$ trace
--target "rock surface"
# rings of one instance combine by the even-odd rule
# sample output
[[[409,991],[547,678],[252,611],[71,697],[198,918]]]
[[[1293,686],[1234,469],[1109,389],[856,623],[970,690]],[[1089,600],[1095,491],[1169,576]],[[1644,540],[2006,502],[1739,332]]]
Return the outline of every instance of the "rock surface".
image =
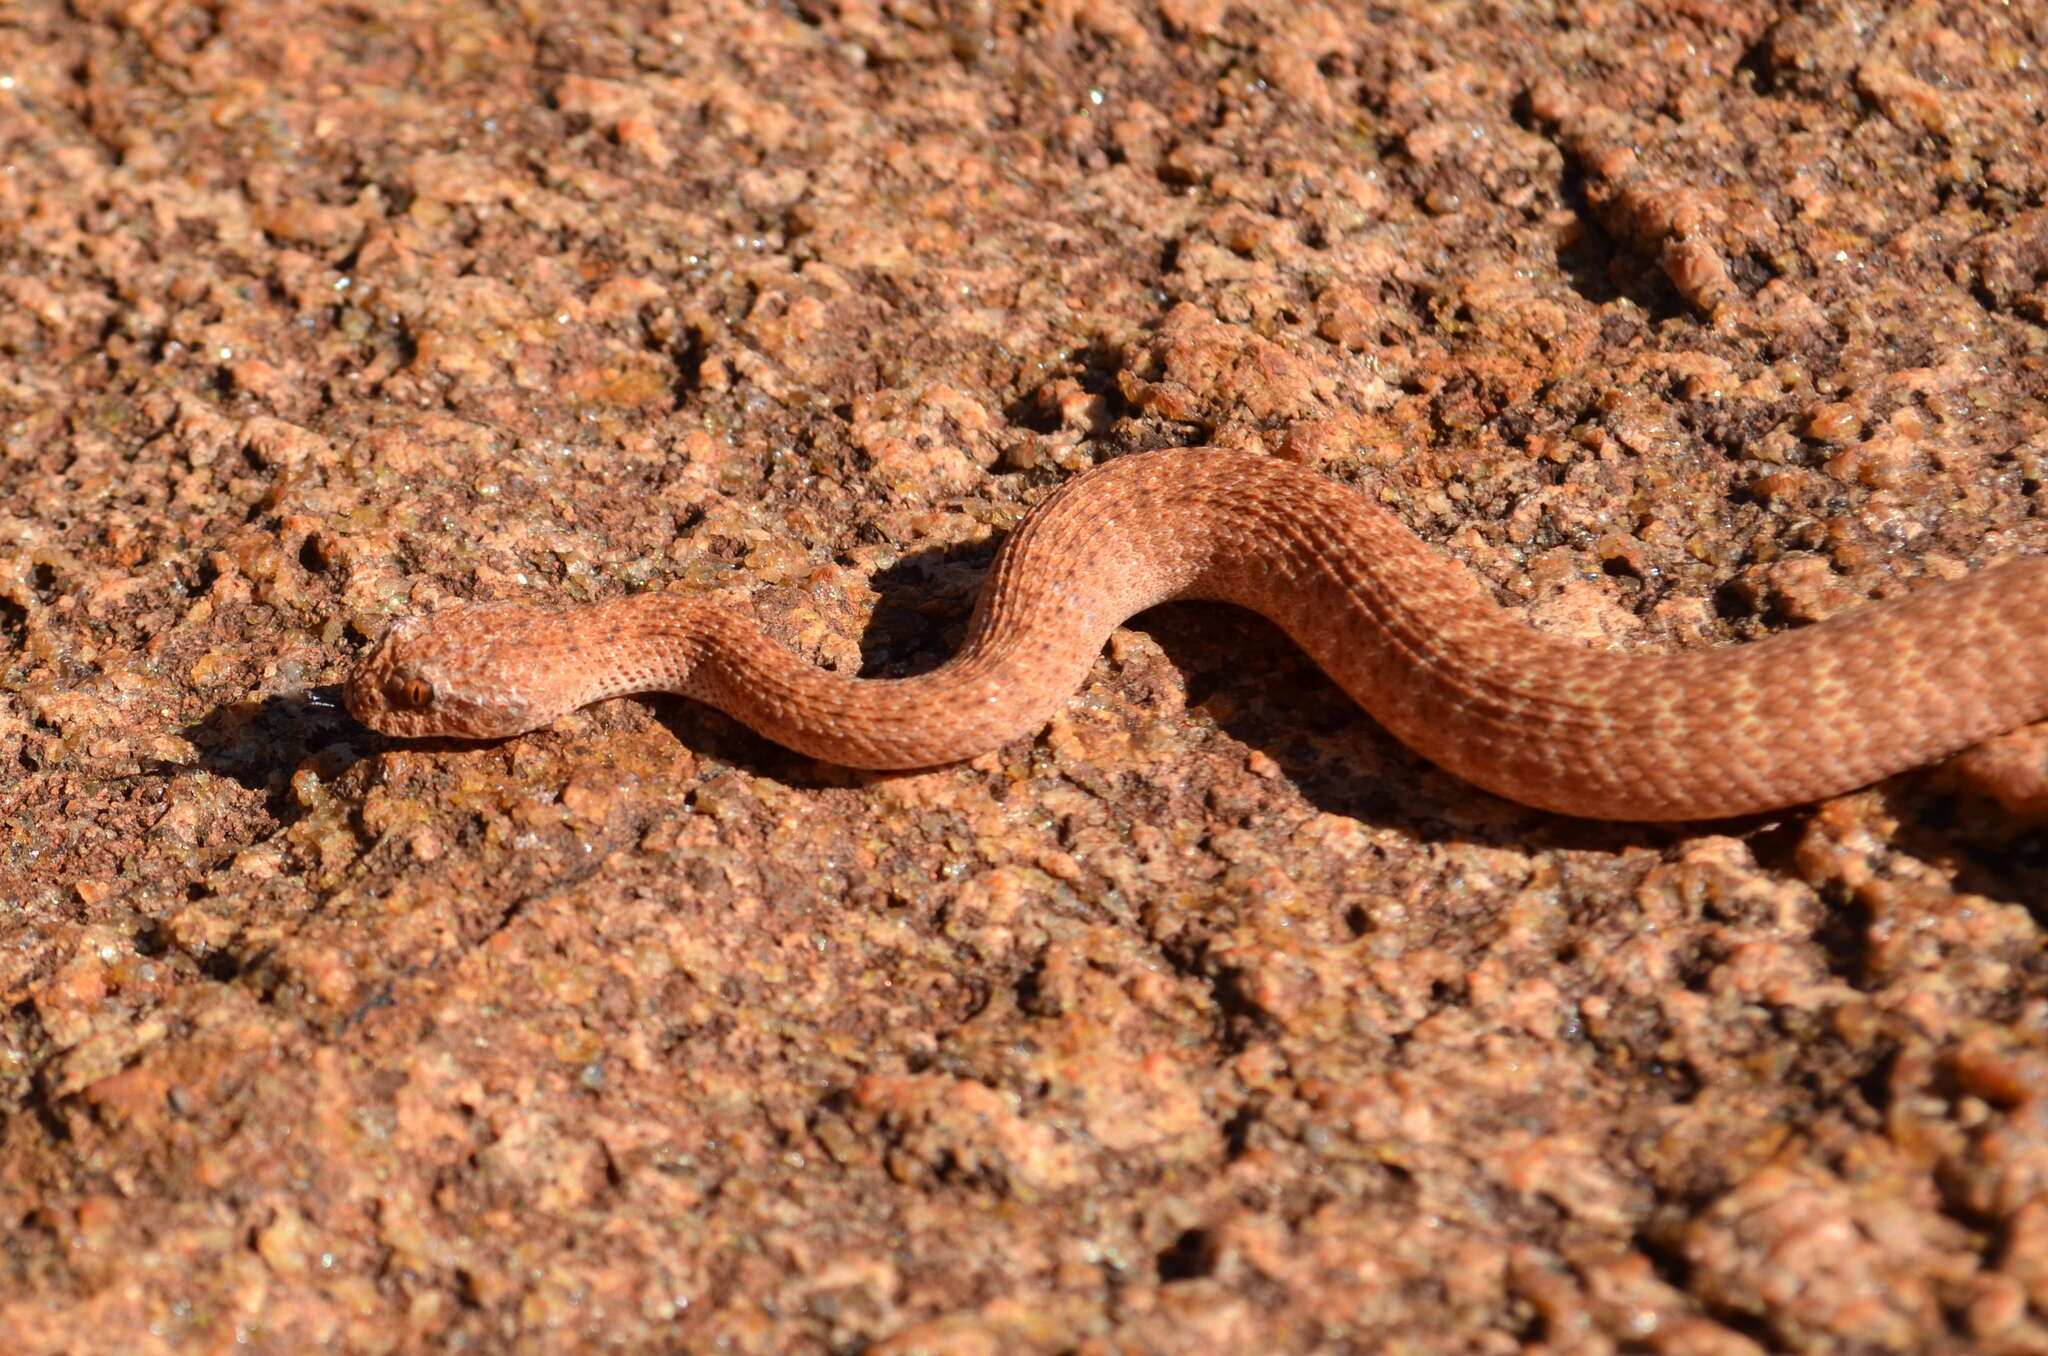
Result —
[[[454,598],[574,599],[662,587],[726,595],[820,664],[891,674],[930,665],[954,642],[993,544],[1049,486],[1117,451],[1203,441],[1271,451],[1359,483],[1555,631],[1622,648],[1730,643],[2048,545],[2048,18],[2029,5],[1851,6],[852,0],[513,3],[25,0],[0,17],[0,810],[0,1350],[1161,1352],[2048,1351],[2048,853],[2024,812],[1925,774],[1764,821],[1657,831],[1568,822],[1488,800],[1394,746],[1260,621],[1219,609],[1169,608],[1116,637],[1084,690],[1040,738],[957,768],[875,777],[807,763],[683,701],[617,702],[500,746],[396,747],[327,704],[353,653],[392,617]]]

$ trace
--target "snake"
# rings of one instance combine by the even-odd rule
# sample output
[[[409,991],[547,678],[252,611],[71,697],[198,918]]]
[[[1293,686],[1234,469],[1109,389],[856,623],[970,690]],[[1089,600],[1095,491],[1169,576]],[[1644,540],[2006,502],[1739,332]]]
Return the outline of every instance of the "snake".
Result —
[[[801,659],[748,614],[708,597],[656,590],[567,607],[466,603],[395,621],[362,656],[344,683],[352,716],[387,736],[496,740],[538,729],[587,704],[631,693],[676,693],[717,707],[772,741],[828,763],[867,769],[929,768],[971,758],[1038,732],[1080,686],[1112,632],[1135,614],[1172,599],[1214,600],[1250,608],[1273,621],[1352,699],[1405,746],[1466,782],[1525,805],[1576,817],[1629,821],[1715,820],[1819,801],[1960,751],[2048,714],[2048,558],[2023,557],[1751,641],[1650,652],[1602,650],[1540,630],[1497,600],[1475,574],[1360,492],[1310,468],[1255,452],[1183,447],[1116,457],[1061,485],[1030,511],[997,551],[956,654],[928,673],[858,678]]]

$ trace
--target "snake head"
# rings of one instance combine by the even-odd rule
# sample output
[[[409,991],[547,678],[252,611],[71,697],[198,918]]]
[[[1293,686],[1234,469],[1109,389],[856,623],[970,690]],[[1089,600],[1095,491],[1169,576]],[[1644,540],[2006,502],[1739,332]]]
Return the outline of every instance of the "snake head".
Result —
[[[488,604],[462,607],[394,622],[357,664],[344,686],[344,703],[355,718],[378,732],[401,737],[507,738],[546,725],[569,709],[560,703],[536,700],[530,686],[535,631],[549,629],[552,616],[520,605]]]

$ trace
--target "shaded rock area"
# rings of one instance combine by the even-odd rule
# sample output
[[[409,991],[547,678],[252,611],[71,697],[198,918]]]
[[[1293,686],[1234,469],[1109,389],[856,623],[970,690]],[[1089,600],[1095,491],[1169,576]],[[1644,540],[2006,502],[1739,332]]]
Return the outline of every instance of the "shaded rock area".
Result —
[[[1205,442],[1269,451],[1362,486],[1548,629],[1623,650],[1733,643],[2048,546],[2048,11],[2030,5],[1233,3],[1222,0],[556,0],[540,3],[18,0],[0,28],[0,1350],[991,1352],[2048,1352],[2048,853],[2026,812],[1929,773],[1756,822],[1655,830],[1567,821],[1491,800],[1407,755],[1258,618],[1186,605],[1123,631],[1043,735],[959,767],[875,776],[809,763],[683,700],[620,700],[495,746],[401,746],[357,728],[331,701],[353,655],[392,618],[461,598],[589,599],[652,587],[724,596],[818,664],[885,675],[927,668],[951,649],[995,543],[1051,486],[1125,450]]]

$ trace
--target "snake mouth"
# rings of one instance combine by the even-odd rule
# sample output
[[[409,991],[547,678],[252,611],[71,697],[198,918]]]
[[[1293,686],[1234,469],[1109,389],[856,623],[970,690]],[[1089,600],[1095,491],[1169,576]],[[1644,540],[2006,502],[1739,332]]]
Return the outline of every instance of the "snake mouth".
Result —
[[[413,737],[433,731],[426,729],[416,713],[398,709],[389,701],[383,684],[370,674],[359,672],[344,687],[342,693],[343,703],[351,716],[365,726],[380,733],[403,737]]]

